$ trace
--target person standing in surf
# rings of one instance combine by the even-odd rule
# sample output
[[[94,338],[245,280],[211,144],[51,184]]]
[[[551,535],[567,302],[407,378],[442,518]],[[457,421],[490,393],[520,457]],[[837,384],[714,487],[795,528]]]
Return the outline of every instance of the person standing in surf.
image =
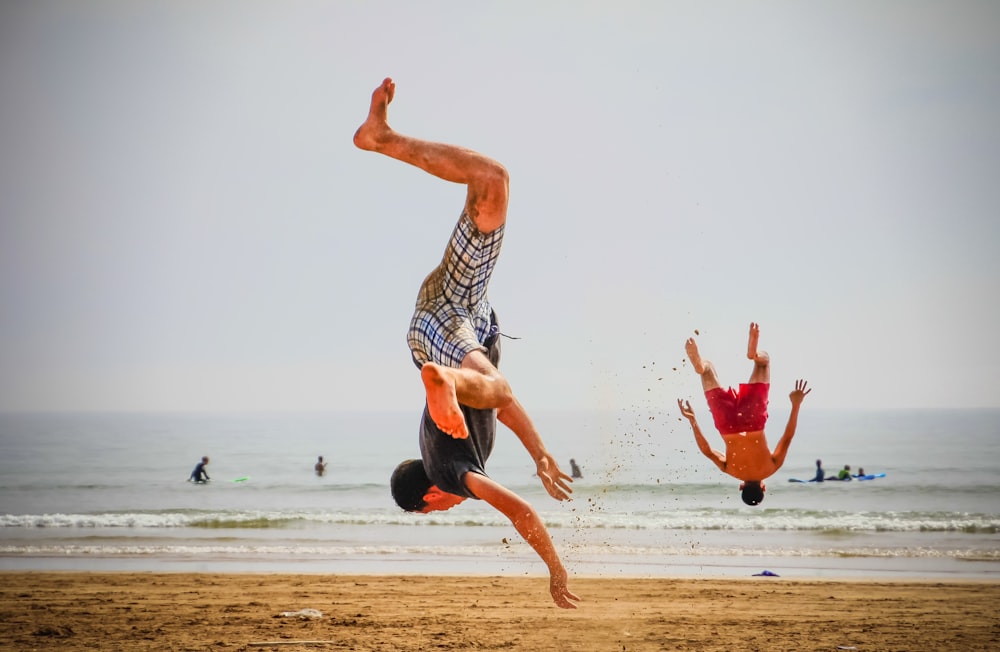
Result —
[[[749,505],[758,505],[764,498],[765,487],[763,480],[772,475],[783,465],[788,449],[796,430],[799,411],[805,396],[811,391],[804,380],[797,380],[794,389],[789,396],[792,406],[788,422],[783,435],[772,452],[768,446],[765,435],[770,377],[769,355],[758,348],[760,326],[751,322],[749,331],[747,357],[755,364],[747,384],[740,384],[738,392],[732,388],[722,389],[714,365],[701,357],[694,338],[689,338],[685,345],[686,353],[696,373],[700,375],[705,396],[716,427],[725,442],[725,454],[712,448],[703,435],[689,402],[678,398],[678,405],[682,414],[691,425],[699,450],[725,473],[741,480],[742,500]]]
[[[205,468],[209,463],[209,456],[203,456],[200,462],[197,463],[189,477],[188,481],[199,483],[208,482],[210,479]]]
[[[501,247],[507,218],[509,183],[507,170],[499,162],[463,147],[416,139],[391,129],[386,114],[395,92],[395,83],[388,77],[373,92],[368,117],[354,135],[355,146],[407,163],[443,180],[467,186],[466,202],[440,264],[422,282],[408,332],[408,345],[424,385],[426,401],[420,426],[421,460],[406,460],[396,467],[390,481],[393,497],[404,510],[424,513],[451,508],[468,498],[482,499],[507,517],[549,568],[551,598],[561,608],[575,608],[579,598],[567,588],[568,575],[541,519],[530,503],[486,475],[485,466],[494,445],[497,419],[515,433],[535,462],[537,474],[549,495],[558,500],[569,499],[571,479],[548,453],[535,426],[498,369],[500,350],[498,321],[485,293]]]

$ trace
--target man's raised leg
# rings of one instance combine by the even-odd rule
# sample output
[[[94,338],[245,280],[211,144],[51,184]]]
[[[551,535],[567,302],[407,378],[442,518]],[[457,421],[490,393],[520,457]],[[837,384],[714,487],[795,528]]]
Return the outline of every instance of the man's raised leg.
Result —
[[[769,356],[766,352],[759,350],[758,345],[760,332],[758,323],[751,323],[749,331],[748,340],[747,358],[754,362],[754,368],[749,379],[749,383],[769,383]]]
[[[489,233],[505,223],[508,198],[508,176],[505,168],[498,162],[475,151],[459,146],[422,140],[401,134],[390,127],[387,119],[388,107],[394,97],[396,84],[388,77],[373,92],[368,117],[354,134],[354,144],[361,149],[376,152],[415,166],[439,178],[468,186],[466,211],[482,233]]]
[[[703,391],[708,391],[720,387],[716,371],[713,364],[709,361],[702,358],[698,349],[697,344],[694,338],[689,338],[685,344],[685,349],[689,359],[696,373],[698,373],[702,381]]]

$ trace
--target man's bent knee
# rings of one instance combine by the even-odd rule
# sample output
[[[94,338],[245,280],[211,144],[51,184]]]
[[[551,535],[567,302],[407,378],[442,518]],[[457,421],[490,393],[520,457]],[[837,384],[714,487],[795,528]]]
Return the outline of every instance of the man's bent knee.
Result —
[[[498,383],[496,389],[496,400],[498,409],[502,409],[507,407],[513,403],[514,397],[513,392],[508,382],[504,376],[498,374],[494,381]]]

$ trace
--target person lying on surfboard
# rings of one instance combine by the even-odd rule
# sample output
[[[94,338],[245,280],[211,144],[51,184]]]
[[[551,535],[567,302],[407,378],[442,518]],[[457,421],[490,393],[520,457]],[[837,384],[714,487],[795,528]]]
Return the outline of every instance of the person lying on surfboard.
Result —
[[[743,501],[749,505],[758,505],[764,498],[765,487],[763,480],[775,473],[783,464],[796,429],[799,410],[804,397],[811,391],[804,380],[796,380],[794,389],[789,395],[792,405],[790,416],[784,433],[773,451],[769,449],[765,435],[770,378],[769,355],[758,349],[759,327],[756,323],[750,323],[747,357],[755,363],[748,383],[740,385],[738,391],[732,388],[722,389],[714,365],[701,357],[694,338],[689,338],[685,345],[686,353],[696,373],[700,375],[705,396],[716,427],[722,437],[726,447],[726,453],[711,448],[702,433],[689,402],[678,398],[678,406],[691,425],[699,450],[724,472],[742,481],[740,487]]]
[[[419,370],[427,398],[420,426],[421,459],[403,461],[394,471],[390,481],[393,498],[404,510],[424,513],[451,508],[468,498],[482,499],[507,516],[549,568],[551,597],[560,608],[575,608],[578,597],[567,588],[568,575],[540,517],[529,502],[487,476],[485,465],[494,445],[497,419],[514,432],[536,463],[537,474],[547,492],[557,500],[569,499],[571,478],[563,472],[543,444],[540,435],[498,368],[500,350],[498,321],[485,293],[503,241],[508,205],[508,173],[500,163],[466,148],[421,140],[397,132],[388,125],[387,110],[395,91],[395,83],[388,77],[373,92],[368,117],[353,137],[356,146],[412,165],[442,179],[467,186],[466,202],[440,264],[428,275],[421,286],[407,336],[412,358]]]

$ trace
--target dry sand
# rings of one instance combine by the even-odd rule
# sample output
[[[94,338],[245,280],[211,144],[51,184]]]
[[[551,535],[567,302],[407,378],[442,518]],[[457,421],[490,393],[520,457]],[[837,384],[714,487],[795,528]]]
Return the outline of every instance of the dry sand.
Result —
[[[296,650],[599,650],[603,651],[680,650],[989,650],[1000,650],[1000,582],[786,580],[782,578],[696,579],[575,578],[569,586],[584,600],[577,611],[558,610],[549,600],[546,577],[511,577],[43,572],[1,572],[0,583],[0,650],[187,650],[292,652]],[[319,610],[321,617],[285,616],[304,609]]]

